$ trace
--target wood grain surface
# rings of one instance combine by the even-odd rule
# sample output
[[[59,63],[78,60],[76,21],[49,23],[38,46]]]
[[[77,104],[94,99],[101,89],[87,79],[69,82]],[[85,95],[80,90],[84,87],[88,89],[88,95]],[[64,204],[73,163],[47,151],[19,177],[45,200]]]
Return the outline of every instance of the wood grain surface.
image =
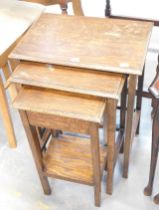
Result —
[[[78,95],[69,94],[65,92],[62,92],[45,89],[38,89],[26,87],[21,90],[21,91],[14,100],[13,105],[15,108],[32,112],[54,115],[65,117],[73,118],[93,122],[101,123],[106,103],[106,99],[98,98],[92,98],[88,96],[88,97],[81,95],[76,96]]]
[[[91,145],[90,139],[86,138],[73,137],[69,136],[62,136],[61,138],[55,139],[52,140],[47,151],[44,155],[43,162],[44,160],[44,171],[48,176],[52,176],[56,178],[59,178],[73,181],[92,185],[94,181],[93,180],[93,168],[92,163],[91,148],[90,143]],[[106,148],[100,147],[100,159],[101,173],[102,171],[105,163],[106,157]]]
[[[76,16],[71,16],[48,14],[43,14],[37,22],[32,27],[19,43],[10,56],[10,58],[40,62],[68,66],[92,69],[122,73],[141,75],[142,73],[144,63],[148,45],[153,25],[151,22],[108,19],[88,17]]]
[[[42,64],[26,62],[21,62],[18,66],[14,71],[8,81],[8,84],[13,83],[25,84],[25,85],[41,87],[71,92],[90,95],[108,98],[111,98],[119,100],[124,83],[126,77],[122,74],[118,74],[105,72],[93,71],[89,70],[85,71],[84,69],[79,69],[68,67],[64,67],[53,65]]]

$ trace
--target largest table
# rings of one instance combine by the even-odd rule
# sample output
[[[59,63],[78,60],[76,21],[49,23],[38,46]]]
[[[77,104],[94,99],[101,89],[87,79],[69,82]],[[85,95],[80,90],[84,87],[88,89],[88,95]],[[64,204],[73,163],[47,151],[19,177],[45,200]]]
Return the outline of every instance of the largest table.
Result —
[[[70,16],[63,15],[43,14],[37,22],[31,28],[26,34],[15,49],[10,56],[11,59],[25,60],[30,61],[74,67],[75,72],[76,68],[91,69],[98,71],[103,71],[119,73],[125,73],[128,77],[128,100],[125,137],[124,156],[124,165],[123,176],[128,177],[128,171],[131,142],[134,136],[138,122],[140,112],[134,112],[134,105],[136,85],[138,76],[142,75],[148,45],[153,25],[151,22],[142,22],[126,20],[110,19],[94,18],[90,17]]]

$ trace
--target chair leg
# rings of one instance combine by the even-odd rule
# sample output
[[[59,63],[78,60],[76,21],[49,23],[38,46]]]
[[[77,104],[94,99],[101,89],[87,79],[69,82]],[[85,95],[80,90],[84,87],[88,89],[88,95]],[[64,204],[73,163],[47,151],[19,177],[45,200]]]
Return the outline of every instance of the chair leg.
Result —
[[[99,144],[99,140],[98,127],[94,125],[93,124],[90,130],[91,140],[91,145],[92,161],[93,168],[94,182],[94,193],[95,201],[95,205],[99,207],[100,206],[101,192],[101,176],[100,161],[100,157]]]
[[[43,173],[42,153],[41,150],[39,140],[37,135],[36,128],[30,125],[29,122],[27,115],[28,114],[24,111],[20,111],[20,115],[26,132],[30,146],[35,162],[36,166],[39,176],[43,189],[44,193],[47,195],[51,194],[51,190],[49,184],[48,179]]]
[[[158,205],[159,205],[159,194],[157,194],[154,198],[154,202]]]
[[[153,186],[154,178],[156,167],[157,160],[158,156],[159,144],[159,128],[158,130],[159,126],[159,104],[158,104],[156,109],[153,121],[152,135],[152,139],[151,154],[151,161],[150,166],[149,179],[147,187],[144,190],[144,194],[148,196],[150,196],[152,194],[152,190]]]
[[[67,5],[67,1],[65,0],[60,0],[60,6],[62,13],[63,14],[67,14],[67,10],[68,6]]]
[[[113,178],[114,172],[115,154],[115,140],[116,122],[116,113],[117,101],[115,100],[111,100],[110,98],[107,103],[107,140],[108,148],[107,165],[107,191],[106,189],[107,194],[112,194],[113,188]]]
[[[75,15],[84,16],[84,13],[82,7],[81,0],[72,0],[72,4],[74,13]]]
[[[7,101],[6,94],[4,88],[3,82],[1,76],[0,77],[0,107],[2,116],[6,130],[8,138],[9,145],[11,148],[15,148],[16,146],[16,140],[14,131],[12,122],[9,110],[9,107]]]

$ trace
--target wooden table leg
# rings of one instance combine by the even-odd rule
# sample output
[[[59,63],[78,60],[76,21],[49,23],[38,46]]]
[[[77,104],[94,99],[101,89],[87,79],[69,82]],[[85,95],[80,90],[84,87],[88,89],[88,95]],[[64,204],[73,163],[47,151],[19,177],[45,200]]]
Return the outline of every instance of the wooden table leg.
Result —
[[[126,114],[126,110],[127,94],[127,79],[126,79],[123,89],[121,96],[121,103],[120,107],[121,105],[120,116],[120,131],[124,132],[125,130],[125,126]],[[121,147],[120,152],[123,153],[124,147],[124,142],[123,142]]]
[[[128,176],[128,172],[129,162],[131,146],[131,141],[133,126],[133,119],[134,109],[134,105],[136,90],[137,76],[133,75],[130,75],[128,79],[128,100],[126,122],[125,138],[124,149],[124,164],[123,173],[123,177],[127,178]]]
[[[7,63],[2,67],[2,71],[4,75],[6,82],[10,76],[12,72],[11,70],[10,72],[9,64]],[[12,100],[16,97],[17,93],[16,86],[13,84],[11,84],[8,89],[9,93],[11,97],[11,101]]]
[[[107,106],[107,140],[108,149],[107,164],[107,187],[106,191],[108,194],[112,194],[113,186],[113,176],[114,172],[115,156],[115,140],[116,122],[116,112],[117,102],[116,100],[108,99]]]
[[[159,205],[159,194],[157,194],[154,198],[154,202],[158,205]]]
[[[9,108],[6,95],[4,88],[3,82],[1,76],[0,77],[0,108],[4,124],[6,129],[6,133],[8,137],[9,146],[12,148],[15,148],[16,146],[16,140],[14,131],[12,122],[9,110]]]
[[[101,192],[101,175],[100,162],[100,158],[99,143],[99,139],[98,126],[92,125],[90,130],[91,140],[91,144],[92,160],[93,169],[94,179],[94,191],[95,201],[95,205],[99,207],[100,206]]]
[[[141,75],[138,79],[137,97],[136,104],[136,110],[140,112],[141,114],[142,99],[142,95],[143,87],[144,79],[145,65],[144,65],[142,77]],[[139,134],[140,122],[140,117],[139,120],[137,128],[136,133],[137,134]]]
[[[30,125],[29,122],[27,115],[27,113],[25,111],[21,111],[19,112],[24,126],[25,132],[26,130],[26,135],[27,135],[30,146],[35,162],[36,166],[40,179],[43,189],[44,193],[48,195],[51,194],[51,190],[48,182],[48,178],[45,176],[44,175],[42,169],[43,171],[42,154],[39,140],[37,135],[36,128]]]

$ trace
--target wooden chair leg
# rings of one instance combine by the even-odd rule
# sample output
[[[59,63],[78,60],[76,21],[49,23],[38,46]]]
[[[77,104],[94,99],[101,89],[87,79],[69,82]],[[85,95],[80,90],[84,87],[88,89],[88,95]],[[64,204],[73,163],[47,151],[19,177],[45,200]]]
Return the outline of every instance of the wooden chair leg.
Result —
[[[3,82],[1,76],[0,77],[0,108],[4,124],[6,129],[6,133],[8,138],[9,145],[11,148],[15,148],[16,146],[16,140],[14,131],[12,122],[9,110],[9,108],[6,95],[4,88]]]
[[[67,14],[67,10],[68,6],[67,5],[67,1],[65,0],[60,0],[60,6],[62,13],[63,14]]]
[[[158,205],[159,205],[159,194],[157,194],[154,198],[154,202]]]
[[[129,75],[128,88],[128,100],[126,122],[125,134],[124,151],[124,164],[123,173],[123,177],[126,178],[128,177],[129,159],[130,157],[131,144],[132,138],[131,140],[132,132],[133,119],[134,107],[135,95],[136,89],[137,77],[135,75],[131,75],[130,77]]]
[[[158,156],[159,144],[159,105],[157,105],[157,106],[154,117],[153,122],[152,134],[152,138],[151,155],[151,161],[150,166],[149,179],[147,187],[144,190],[144,194],[148,196],[150,196],[152,194],[152,190],[153,186],[154,178],[156,167],[157,160]]]
[[[107,140],[108,148],[107,165],[107,191],[106,189],[107,194],[112,194],[113,186],[113,176],[114,172],[115,154],[115,140],[116,122],[116,112],[117,102],[118,101],[109,99],[107,103]]]
[[[84,16],[84,14],[81,3],[81,0],[72,0],[72,4],[74,13],[76,15]]]
[[[101,192],[101,175],[100,162],[100,158],[99,143],[99,139],[98,126],[92,125],[91,129],[90,130],[91,140],[91,144],[92,160],[93,169],[94,179],[94,193],[95,201],[95,205],[99,207],[100,206]]]
[[[20,111],[20,115],[24,126],[24,128],[26,132],[30,146],[35,162],[36,166],[40,179],[43,189],[44,193],[48,195],[51,194],[51,190],[49,184],[48,179],[43,173],[42,153],[41,150],[39,140],[37,135],[36,128],[30,125],[29,122],[27,115],[28,114],[24,111]]]

